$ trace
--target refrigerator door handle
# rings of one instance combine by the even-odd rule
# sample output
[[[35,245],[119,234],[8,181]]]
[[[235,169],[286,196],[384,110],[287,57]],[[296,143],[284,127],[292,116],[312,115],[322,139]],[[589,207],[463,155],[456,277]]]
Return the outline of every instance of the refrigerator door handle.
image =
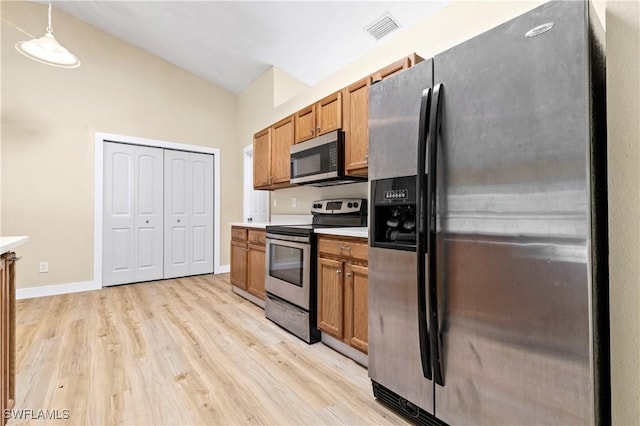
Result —
[[[418,323],[420,355],[423,375],[426,379],[432,380],[432,371],[430,351],[430,343],[428,327],[426,293],[425,257],[426,253],[425,226],[426,222],[426,192],[427,188],[426,171],[426,150],[431,100],[431,87],[423,90],[421,101],[419,121],[419,131],[418,140],[416,189],[417,199],[416,207],[417,229],[416,251],[417,257],[417,269]]]
[[[439,327],[438,312],[437,282],[436,223],[437,159],[438,138],[441,121],[441,101],[443,93],[443,83],[434,84],[432,103],[430,110],[429,129],[427,141],[428,174],[427,181],[427,217],[426,248],[428,259],[428,269],[429,319],[428,324],[430,332],[430,338],[433,372],[437,384],[444,385],[443,354]]]

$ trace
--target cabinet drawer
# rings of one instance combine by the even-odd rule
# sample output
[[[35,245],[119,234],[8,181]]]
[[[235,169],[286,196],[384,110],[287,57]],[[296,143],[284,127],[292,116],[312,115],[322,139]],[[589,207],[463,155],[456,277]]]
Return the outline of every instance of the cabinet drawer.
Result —
[[[231,235],[232,240],[246,242],[247,240],[247,228],[233,227],[232,226]]]
[[[262,245],[262,246],[266,245],[266,232],[262,230],[257,230],[251,229],[249,230],[248,231],[248,239],[249,243],[253,244]]]
[[[356,259],[364,261],[367,261],[368,255],[368,245],[364,240],[358,239],[337,239],[320,237],[319,240],[318,247],[319,253]]]

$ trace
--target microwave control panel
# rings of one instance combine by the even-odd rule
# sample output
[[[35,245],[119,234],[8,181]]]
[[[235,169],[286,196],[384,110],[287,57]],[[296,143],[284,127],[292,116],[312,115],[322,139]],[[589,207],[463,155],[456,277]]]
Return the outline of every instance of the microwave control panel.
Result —
[[[336,170],[337,168],[337,149],[335,145],[329,149],[329,164],[330,170]]]

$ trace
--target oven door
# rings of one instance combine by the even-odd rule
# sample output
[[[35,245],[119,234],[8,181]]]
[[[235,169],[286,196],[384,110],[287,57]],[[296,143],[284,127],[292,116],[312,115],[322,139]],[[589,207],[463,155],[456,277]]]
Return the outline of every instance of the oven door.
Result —
[[[265,288],[266,292],[270,293],[301,308],[308,311],[310,303],[310,254],[311,248],[309,238],[305,237],[288,236],[268,234],[266,242],[266,256],[265,273],[266,279]]]

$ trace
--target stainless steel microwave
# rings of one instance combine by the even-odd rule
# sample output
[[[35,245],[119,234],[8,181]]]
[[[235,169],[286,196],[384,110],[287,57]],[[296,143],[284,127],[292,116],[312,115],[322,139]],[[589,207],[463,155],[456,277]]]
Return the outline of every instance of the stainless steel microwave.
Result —
[[[346,176],[344,169],[344,132],[337,130],[294,145],[290,147],[290,182],[296,184],[307,184],[315,186],[325,186],[359,182],[366,180],[366,178]]]

